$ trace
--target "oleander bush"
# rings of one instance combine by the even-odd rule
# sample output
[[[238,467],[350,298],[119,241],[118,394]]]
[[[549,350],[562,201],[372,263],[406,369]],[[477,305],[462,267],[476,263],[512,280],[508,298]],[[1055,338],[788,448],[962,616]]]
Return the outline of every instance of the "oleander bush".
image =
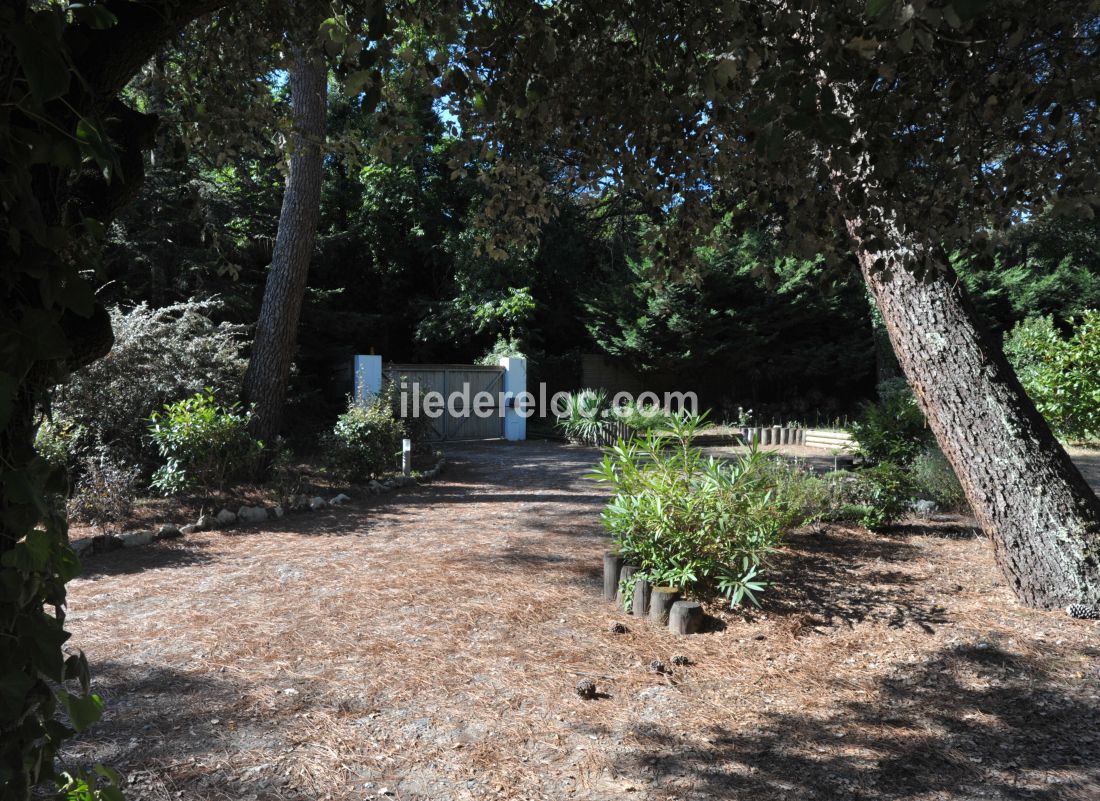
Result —
[[[707,456],[692,443],[706,417],[684,415],[672,417],[663,429],[605,448],[604,457],[590,477],[611,485],[615,492],[601,517],[625,559],[641,568],[635,577],[656,584],[720,592],[733,607],[746,599],[755,604],[759,593],[765,589],[764,571],[785,532],[812,519],[810,493],[802,485],[815,479],[794,467],[776,461],[756,449],[729,464]],[[633,587],[625,587],[625,597],[629,598]]]

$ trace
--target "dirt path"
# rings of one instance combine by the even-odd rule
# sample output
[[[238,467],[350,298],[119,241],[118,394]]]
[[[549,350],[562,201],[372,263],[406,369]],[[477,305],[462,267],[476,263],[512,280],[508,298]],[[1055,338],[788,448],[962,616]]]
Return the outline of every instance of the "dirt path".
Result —
[[[599,600],[599,558],[606,545],[597,518],[603,495],[582,478],[594,452],[542,443],[459,448],[443,481],[413,491],[235,534],[207,533],[178,542],[93,557],[69,595],[74,643],[87,651],[109,714],[69,750],[72,761],[105,760],[128,775],[130,799],[641,799],[656,801],[708,799],[1092,799],[1100,795],[1100,680],[1098,624],[1020,608],[1011,600],[983,542],[916,527],[881,535],[839,528],[795,534],[777,570],[766,613],[725,617],[707,634],[680,639],[620,615]],[[665,678],[647,671],[650,660],[686,654],[694,663]],[[605,697],[584,702],[571,691],[580,677],[594,678]],[[627,635],[607,631],[615,619],[630,626]]]

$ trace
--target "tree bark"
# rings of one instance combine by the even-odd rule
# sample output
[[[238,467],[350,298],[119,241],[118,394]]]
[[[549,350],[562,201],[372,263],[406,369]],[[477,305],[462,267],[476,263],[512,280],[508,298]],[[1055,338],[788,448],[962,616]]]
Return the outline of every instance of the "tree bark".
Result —
[[[320,56],[301,45],[295,52],[289,78],[293,124],[292,150],[286,188],[281,208],[277,235],[244,386],[245,400],[253,405],[252,434],[266,443],[272,443],[280,430],[290,370],[295,353],[299,321],[320,212],[327,87],[327,70]]]
[[[901,237],[863,238],[859,220],[848,220],[848,230],[854,240],[862,274],[880,310],[896,356],[943,451],[958,476],[979,523],[993,543],[996,559],[1017,597],[1028,605],[1050,608],[1076,602],[1100,604],[1100,503],[1025,393],[999,344],[983,329],[959,281],[942,253],[934,250],[937,269],[922,277],[903,265],[915,246]],[[860,246],[863,241],[886,242],[876,250]]]

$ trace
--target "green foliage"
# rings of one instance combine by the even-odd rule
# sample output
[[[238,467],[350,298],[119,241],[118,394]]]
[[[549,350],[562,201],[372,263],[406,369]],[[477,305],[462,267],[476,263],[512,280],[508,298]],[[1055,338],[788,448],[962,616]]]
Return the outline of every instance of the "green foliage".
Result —
[[[205,490],[222,489],[230,479],[238,475],[251,464],[264,445],[251,437],[248,432],[250,412],[242,411],[239,402],[228,406],[220,406],[210,389],[165,406],[163,412],[154,413],[149,419],[149,435],[165,463],[154,473],[151,486],[166,495],[176,495],[198,488]]]
[[[867,403],[862,408],[860,417],[851,426],[851,432],[858,445],[860,453],[868,460],[874,463],[884,462],[907,466],[934,441],[931,433],[911,391],[903,380],[880,384],[880,400]]]
[[[68,472],[72,468],[77,449],[77,444],[85,438],[85,430],[81,425],[55,417],[44,419],[39,426],[35,438],[35,450],[52,468]]]
[[[656,584],[720,591],[734,606],[746,598],[754,603],[764,584],[758,575],[786,531],[808,520],[802,500],[791,488],[800,481],[809,479],[755,451],[729,465],[707,456],[691,444],[706,418],[683,415],[672,417],[665,429],[608,447],[592,478],[610,484],[616,492],[601,516],[624,559],[641,567],[637,576]]]
[[[797,259],[773,236],[760,230],[743,231],[730,219],[718,227],[703,245],[694,249],[691,269],[681,276],[665,276],[652,259],[635,259],[628,252],[624,259],[603,265],[595,281],[577,288],[586,305],[585,325],[600,350],[644,371],[678,371],[689,365],[702,367],[685,378],[713,394],[735,392],[756,402],[764,397],[791,400],[792,396],[828,392],[833,397],[851,394],[867,382],[873,368],[871,333],[865,296],[855,275],[833,276],[819,258]],[[634,250],[652,227],[639,224],[631,234]],[[701,374],[709,369],[721,377],[712,388]]]
[[[157,457],[147,435],[147,419],[168,405],[208,390],[224,403],[237,399],[246,363],[241,354],[244,327],[224,323],[216,324],[209,316],[221,307],[216,301],[190,301],[156,309],[142,303],[126,311],[117,306],[110,311],[116,341],[109,355],[76,372],[54,392],[52,410],[58,430],[69,430],[68,446],[71,459],[97,458],[116,463],[138,465],[147,476]]]
[[[912,483],[906,471],[898,465],[887,462],[882,462],[874,467],[853,472],[839,471],[828,474],[823,480],[825,487],[825,506],[821,514],[825,519],[835,521],[854,521],[870,529],[876,529],[890,524],[901,518],[909,510],[909,501],[912,495]]]
[[[94,776],[87,776],[79,773],[75,775],[64,771],[60,776],[59,797],[65,801],[123,801],[124,797],[120,787],[120,778],[118,772],[98,764],[94,770]]]
[[[338,419],[331,433],[326,440],[326,451],[329,462],[334,471],[346,480],[359,481],[376,478],[397,468],[402,439],[406,433],[401,421],[395,416],[392,404],[386,398],[379,396],[361,404],[350,398],[347,409]]]
[[[67,507],[70,518],[99,526],[125,520],[130,513],[135,495],[136,470],[122,467],[106,461],[87,459]]]
[[[968,510],[968,503],[959,480],[942,452],[938,447],[933,446],[928,448],[914,459],[910,468],[910,477],[916,493],[937,503],[939,507],[947,511],[964,512]]]
[[[1017,325],[1005,338],[1005,351],[1027,393],[1058,435],[1067,439],[1082,441],[1100,438],[1100,311],[1086,310],[1080,318],[1069,321],[1072,331],[1064,337],[1057,328],[1051,316],[1029,318]]]
[[[556,421],[557,428],[569,439],[588,444],[602,445],[624,436],[629,438],[646,432],[664,428],[671,424],[673,418],[656,404],[644,404],[634,401],[613,405],[608,402],[607,393],[602,390],[584,389],[574,393],[567,393],[563,412]]]
[[[608,410],[607,395],[603,390],[583,389],[577,392],[568,394],[565,399],[564,412],[558,419],[556,425],[566,437],[586,442],[596,442],[600,431],[606,426],[605,414]]]

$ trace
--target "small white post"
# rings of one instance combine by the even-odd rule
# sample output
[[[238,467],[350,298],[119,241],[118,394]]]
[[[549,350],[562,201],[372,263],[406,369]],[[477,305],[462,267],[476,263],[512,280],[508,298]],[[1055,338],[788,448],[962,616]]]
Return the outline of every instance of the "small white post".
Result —
[[[518,407],[519,397],[527,392],[526,371],[526,359],[517,357],[505,357],[500,359],[499,363],[505,370],[503,377],[503,393],[505,401],[503,434],[506,440],[513,441],[526,440],[526,416],[520,413]]]
[[[358,404],[364,405],[373,397],[381,393],[382,385],[382,356],[373,355],[355,355],[354,360],[354,398]]]
[[[402,441],[402,472],[404,476],[410,476],[412,472],[412,443],[410,438],[404,438]]]

